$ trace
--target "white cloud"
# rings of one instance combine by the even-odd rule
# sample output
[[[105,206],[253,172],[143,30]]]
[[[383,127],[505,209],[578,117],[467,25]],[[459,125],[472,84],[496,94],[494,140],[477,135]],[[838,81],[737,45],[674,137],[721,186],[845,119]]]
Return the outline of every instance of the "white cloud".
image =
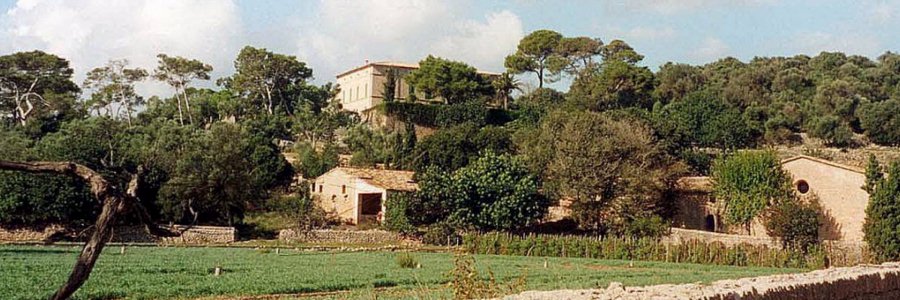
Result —
[[[318,81],[332,81],[339,72],[361,65],[367,59],[372,61],[389,60],[417,62],[429,54],[434,54],[469,63],[479,68],[492,69],[502,69],[503,57],[514,50],[516,44],[523,34],[522,23],[516,15],[508,11],[490,13],[482,20],[473,20],[463,16],[468,4],[461,1],[452,2],[424,0],[336,0],[320,2],[315,18],[303,24],[296,42],[296,51],[301,59],[312,62]]]
[[[468,63],[498,71],[503,69],[503,57],[515,51],[519,41],[524,35],[522,22],[517,15],[507,10],[487,15],[485,22],[470,20],[462,22],[457,26],[457,33],[442,38],[432,47],[434,54],[456,60],[463,60]]]
[[[230,73],[231,63],[240,46],[241,26],[236,4],[230,0],[140,0],[128,1],[90,0],[80,1],[58,0],[19,0],[6,14],[0,38],[10,42],[4,52],[40,49],[69,59],[76,73],[76,79],[81,80],[89,69],[102,65],[109,59],[129,59],[133,65],[149,69],[155,68],[157,53],[164,53],[194,58],[211,64],[217,69],[213,75],[220,76]],[[141,93],[169,93],[166,88],[153,83],[142,85]]]
[[[717,38],[709,37],[704,40],[699,47],[693,52],[692,57],[696,62],[701,63],[708,62],[722,58],[723,58],[731,54],[731,48],[723,41]]]
[[[647,10],[662,14],[674,14],[684,12],[714,8],[718,7],[735,6],[753,6],[776,4],[780,0],[621,0],[616,4],[631,10],[638,10],[643,11]]]

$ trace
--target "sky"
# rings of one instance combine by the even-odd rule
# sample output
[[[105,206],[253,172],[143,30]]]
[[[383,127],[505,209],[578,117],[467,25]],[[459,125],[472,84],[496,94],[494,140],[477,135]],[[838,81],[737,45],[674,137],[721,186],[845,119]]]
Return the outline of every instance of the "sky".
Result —
[[[486,71],[503,72],[503,57],[514,52],[521,37],[534,30],[551,29],[568,36],[588,36],[607,41],[621,38],[646,57],[642,64],[655,70],[668,61],[701,64],[730,56],[746,61],[756,56],[814,55],[822,51],[840,51],[874,58],[886,51],[898,52],[900,45],[900,0],[600,0],[596,1],[578,0],[461,0],[449,1],[415,0],[265,0],[0,0],[0,54],[39,49],[70,59],[79,83],[86,72],[112,59],[127,59],[135,66],[151,69],[155,67],[157,52],[199,59],[214,66],[213,79],[233,73],[233,60],[242,47],[249,45],[296,56],[314,69],[315,83],[322,84],[334,80],[336,74],[371,61],[385,60],[415,62],[430,54],[464,62]],[[138,90],[147,93],[166,94],[167,88],[158,83],[146,83]]]

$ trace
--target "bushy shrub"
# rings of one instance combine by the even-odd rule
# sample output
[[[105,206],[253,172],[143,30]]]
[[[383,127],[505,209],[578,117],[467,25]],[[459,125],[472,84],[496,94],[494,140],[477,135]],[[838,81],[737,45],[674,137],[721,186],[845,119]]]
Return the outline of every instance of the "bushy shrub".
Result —
[[[458,226],[471,227],[481,230],[516,230],[530,225],[541,219],[546,212],[549,202],[539,191],[539,182],[518,159],[506,154],[500,155],[488,151],[475,161],[449,175],[434,168],[429,169],[419,181],[420,189],[417,195],[421,207],[414,210],[433,215],[432,220],[445,220]]]
[[[402,252],[404,253],[397,254],[395,259],[398,266],[402,268],[417,268],[419,264],[418,260],[412,255],[411,254],[407,252]]]
[[[819,241],[819,229],[822,224],[821,208],[817,198],[813,195],[804,201],[796,197],[784,199],[775,203],[767,211],[765,215],[765,225],[768,235],[777,238],[781,241],[783,247],[803,251],[807,251]]]
[[[712,177],[714,184],[714,192],[717,199],[725,203],[725,220],[734,224],[739,224],[744,226],[749,235],[750,222],[759,215],[771,203],[792,197],[792,193],[788,176],[781,168],[780,164],[774,152],[766,151],[745,151],[736,153],[717,159],[712,168]]]
[[[412,234],[416,232],[416,227],[411,224],[408,215],[409,202],[412,195],[411,193],[397,192],[389,193],[385,204],[386,210],[383,225],[385,229],[406,234]]]
[[[426,227],[425,231],[422,237],[422,242],[426,244],[444,246],[460,244],[461,242],[461,237],[453,226],[445,222],[439,222]]]

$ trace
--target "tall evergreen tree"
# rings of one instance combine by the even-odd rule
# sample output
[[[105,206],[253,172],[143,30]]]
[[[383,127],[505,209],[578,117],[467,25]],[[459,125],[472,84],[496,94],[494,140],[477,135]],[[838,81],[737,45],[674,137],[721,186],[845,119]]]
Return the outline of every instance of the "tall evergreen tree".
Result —
[[[872,252],[881,260],[895,260],[900,259],[900,231],[896,230],[900,227],[900,176],[895,176],[900,173],[900,161],[894,161],[888,169],[888,174],[893,175],[879,180],[870,198],[869,204],[866,210],[866,220],[863,228],[864,238]]]

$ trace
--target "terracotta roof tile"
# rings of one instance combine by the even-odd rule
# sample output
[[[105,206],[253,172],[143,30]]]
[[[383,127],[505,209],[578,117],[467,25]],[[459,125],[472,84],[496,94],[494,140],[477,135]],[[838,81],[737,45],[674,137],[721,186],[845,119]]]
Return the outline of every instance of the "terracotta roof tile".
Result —
[[[342,167],[337,168],[350,175],[358,178],[374,186],[386,189],[386,190],[409,191],[415,191],[418,189],[418,185],[413,179],[415,172],[409,171],[360,168]]]

